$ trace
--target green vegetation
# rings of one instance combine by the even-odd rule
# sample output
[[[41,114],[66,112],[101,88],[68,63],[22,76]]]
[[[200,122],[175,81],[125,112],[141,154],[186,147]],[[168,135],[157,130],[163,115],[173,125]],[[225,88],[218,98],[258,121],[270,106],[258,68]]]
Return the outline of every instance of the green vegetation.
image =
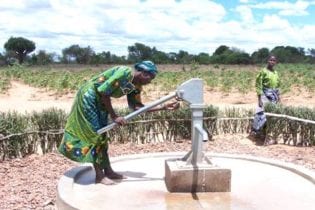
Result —
[[[234,65],[224,65],[220,66],[216,65],[203,65],[195,66],[187,65],[184,72],[181,65],[159,65],[160,72],[156,79],[147,87],[151,90],[154,89],[160,91],[173,91],[177,85],[191,78],[200,78],[204,80],[208,88],[220,90],[227,93],[232,91],[236,91],[244,94],[254,90],[255,79],[258,71],[262,67],[256,66]],[[61,94],[70,91],[76,91],[80,85],[97,73],[105,69],[98,66],[98,68],[86,66],[76,70],[69,68],[59,68],[43,67],[37,68],[18,65],[14,65],[11,67],[0,69],[0,91],[3,92],[9,87],[11,79],[18,80],[35,87],[45,88],[56,91]],[[280,64],[276,67],[279,72],[282,80],[281,93],[288,93],[292,88],[297,88],[304,89],[312,93],[315,93],[315,66],[310,64]]]
[[[40,151],[44,153],[55,151],[62,138],[63,130],[67,115],[64,111],[56,109],[50,109],[40,112],[35,112],[28,114],[19,114],[15,112],[4,113],[0,112],[0,160],[22,157],[28,154]],[[181,140],[191,138],[191,112],[189,108],[185,106],[174,112],[160,111],[162,112],[146,113],[138,116],[125,126],[119,127],[108,132],[108,136],[112,142],[126,143],[127,142],[140,143],[161,142]],[[217,107],[209,106],[204,111],[204,128],[206,128],[209,135],[209,140],[214,135],[224,134],[247,133],[250,131],[253,115],[252,111],[240,109],[227,109],[221,112]],[[299,144],[310,145],[315,145],[315,124],[308,123],[281,118],[271,117],[268,116],[266,134],[275,138],[282,139],[287,143]],[[315,109],[277,106],[268,106],[267,111],[273,113],[278,113],[311,120],[315,121]],[[119,111],[121,115],[126,115],[129,111],[124,109]]]
[[[267,122],[267,133],[276,139],[276,138],[283,139],[285,143],[289,143],[295,145],[299,145],[303,146],[314,145],[315,143],[315,124],[307,123],[302,121],[298,121],[290,119],[270,116]],[[287,107],[279,105],[274,105],[270,104],[266,107],[266,111],[272,113],[286,115],[296,117],[302,119],[315,121],[315,108],[311,109],[303,107],[298,108],[294,107]]]
[[[65,124],[66,118],[66,114],[64,111],[56,109],[50,109],[40,112],[35,112],[28,114],[20,114],[16,112],[0,112],[0,160],[9,159],[19,157],[23,157],[26,155],[31,154],[40,150],[44,153],[54,151],[59,144],[62,138],[63,132],[63,128]]]
[[[0,70],[1,80],[19,80],[29,85],[34,87],[45,88],[56,91],[61,94],[62,94],[68,91],[73,91],[77,90],[80,85],[86,80],[90,78],[92,74],[95,74],[96,72],[89,69],[88,68],[83,70],[77,71],[73,71],[66,69],[61,69],[39,68],[31,68],[19,65],[14,65],[11,67],[5,68]],[[5,83],[0,83],[0,90],[4,91],[8,88],[9,82]]]

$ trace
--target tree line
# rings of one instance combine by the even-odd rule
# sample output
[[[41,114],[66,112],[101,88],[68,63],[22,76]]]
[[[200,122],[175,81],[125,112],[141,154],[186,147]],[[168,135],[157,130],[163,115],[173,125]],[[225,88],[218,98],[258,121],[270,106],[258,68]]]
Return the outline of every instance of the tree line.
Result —
[[[17,61],[19,64],[26,63],[32,65],[45,65],[58,63],[65,64],[87,64],[91,65],[106,64],[129,64],[137,62],[141,60],[151,60],[158,64],[244,64],[256,64],[265,63],[268,56],[272,54],[276,56],[281,63],[315,63],[315,49],[312,48],[307,50],[301,47],[285,46],[277,46],[270,50],[267,48],[261,48],[251,54],[245,52],[237,48],[224,45],[220,45],[214,52],[212,55],[202,52],[196,55],[180,49],[178,52],[167,52],[160,51],[155,47],[151,47],[141,43],[137,43],[127,48],[128,52],[127,56],[118,56],[108,51],[104,51],[100,53],[96,53],[90,46],[86,47],[82,47],[76,44],[63,49],[60,56],[59,54],[46,52],[45,50],[40,50],[36,53],[31,53],[37,48],[34,42],[23,37],[11,37],[4,45],[5,52],[0,54],[0,65],[10,65]]]

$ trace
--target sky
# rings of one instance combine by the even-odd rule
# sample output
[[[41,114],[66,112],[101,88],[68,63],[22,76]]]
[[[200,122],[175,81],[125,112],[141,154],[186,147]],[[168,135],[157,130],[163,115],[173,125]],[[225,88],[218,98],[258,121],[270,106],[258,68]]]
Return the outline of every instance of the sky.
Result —
[[[207,53],[211,55],[221,44],[238,49],[248,53],[251,53],[263,47],[271,49],[277,46],[287,46],[302,47],[306,49],[315,48],[315,0],[288,0],[284,1],[272,0],[227,0],[223,1],[217,0],[0,0],[0,53],[5,52],[4,45],[10,37],[22,37],[35,42],[36,48],[35,53],[42,49],[49,53],[55,53],[60,55],[63,49],[77,43],[81,47],[90,47],[97,53],[109,51],[113,54],[121,56],[128,54],[128,46],[132,46],[136,43],[141,43],[167,53],[183,50],[192,54]]]

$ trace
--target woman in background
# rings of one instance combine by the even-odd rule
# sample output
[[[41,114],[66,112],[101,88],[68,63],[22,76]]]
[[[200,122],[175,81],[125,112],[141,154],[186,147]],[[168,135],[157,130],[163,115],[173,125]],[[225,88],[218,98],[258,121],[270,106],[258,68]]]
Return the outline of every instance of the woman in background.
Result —
[[[277,59],[274,55],[270,55],[267,61],[267,66],[260,71],[256,78],[256,90],[258,98],[258,105],[254,119],[251,135],[257,136],[255,135],[262,130],[266,122],[266,117],[264,113],[264,107],[266,103],[272,103],[276,104],[280,102],[280,90],[279,92],[280,83],[279,74],[274,68],[277,63]],[[278,143],[274,140],[271,140],[264,143],[268,145]]]

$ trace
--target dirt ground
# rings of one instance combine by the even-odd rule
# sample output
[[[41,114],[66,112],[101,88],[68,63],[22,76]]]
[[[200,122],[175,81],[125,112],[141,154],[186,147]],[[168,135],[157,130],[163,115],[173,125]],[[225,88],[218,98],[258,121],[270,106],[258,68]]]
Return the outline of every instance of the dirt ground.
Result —
[[[64,172],[79,164],[73,162],[56,153],[48,153],[50,154],[40,155],[34,154],[22,159],[16,159],[8,161],[0,161],[0,209],[4,210],[37,209],[55,209],[56,189],[58,181]],[[207,143],[207,151],[220,153],[243,154],[275,159],[300,165],[315,171],[315,147],[295,147],[281,144],[266,146],[260,146],[259,142],[254,142],[247,137],[247,135],[236,134],[234,135],[227,135],[215,136],[213,140]],[[56,97],[55,93],[27,86],[19,82],[14,81],[10,90],[5,94],[0,95],[0,111],[4,111],[15,110],[22,113],[24,112],[37,111],[51,107],[56,107],[69,111],[73,100],[74,93],[60,97]],[[131,144],[117,145],[114,144],[110,145],[110,157],[127,154],[135,154],[153,152],[182,151],[189,151],[192,145],[188,139],[181,142],[177,142],[140,145]],[[256,96],[254,92],[244,95],[236,93],[224,94],[218,91],[212,91],[206,90],[204,95],[206,104],[212,104],[220,107],[231,106],[244,107],[251,108],[256,106]],[[299,91],[293,92],[289,95],[282,95],[282,102],[286,105],[315,107],[315,96]],[[113,102],[122,106],[125,102],[124,99]],[[300,94],[297,98],[295,94]],[[144,99],[145,102],[150,99]]]
[[[39,111],[52,107],[60,108],[68,112],[71,108],[75,93],[71,93],[61,96],[58,95],[54,92],[36,88],[29,86],[17,81],[11,81],[11,87],[6,94],[0,94],[0,111],[5,111],[14,110],[22,113],[26,112]],[[211,90],[205,86],[204,97],[205,105],[212,105],[220,107],[229,107],[252,108],[254,109],[257,103],[257,97],[255,92],[251,92],[246,94],[241,94],[236,91],[228,94],[215,90]],[[315,107],[315,96],[312,94],[300,89],[295,89],[289,93],[291,94],[285,94],[281,96],[283,105],[294,106]],[[118,99],[113,99],[114,106],[123,107],[127,106],[125,97]],[[143,97],[143,102],[149,102],[158,99],[163,96],[158,93],[154,93],[153,96],[147,97]]]

